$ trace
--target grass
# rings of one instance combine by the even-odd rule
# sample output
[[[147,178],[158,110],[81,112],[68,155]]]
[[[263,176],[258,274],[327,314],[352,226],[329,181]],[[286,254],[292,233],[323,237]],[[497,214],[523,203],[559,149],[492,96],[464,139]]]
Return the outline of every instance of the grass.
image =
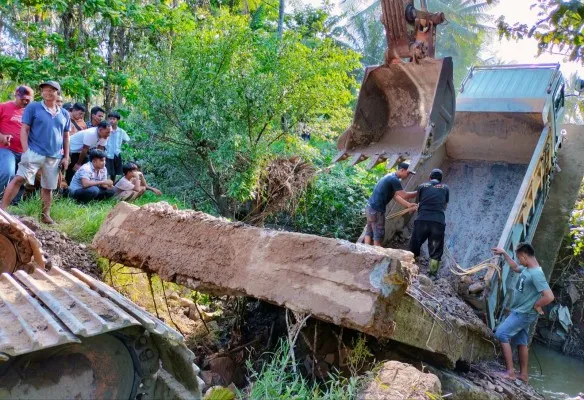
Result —
[[[53,202],[51,213],[52,218],[57,222],[55,229],[65,233],[73,240],[83,243],[90,243],[109,212],[118,203],[114,200],[95,202],[86,205],[80,204],[68,198],[59,198]],[[39,194],[36,194],[31,198],[21,202],[15,206],[11,206],[8,211],[13,214],[24,216],[29,216],[39,218],[41,211],[41,202]],[[148,203],[160,201],[166,201],[171,204],[175,204],[180,208],[184,208],[183,204],[174,198],[163,196],[157,196],[150,192],[148,192],[133,204],[140,205]]]

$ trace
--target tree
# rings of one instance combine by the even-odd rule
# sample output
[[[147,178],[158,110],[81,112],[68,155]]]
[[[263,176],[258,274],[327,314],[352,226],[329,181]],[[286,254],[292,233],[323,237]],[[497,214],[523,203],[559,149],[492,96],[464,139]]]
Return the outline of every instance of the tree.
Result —
[[[202,19],[191,31],[182,31],[172,50],[152,56],[135,74],[141,76],[141,86],[136,107],[144,111],[134,119],[135,127],[144,133],[141,145],[150,165],[168,182],[176,182],[175,190],[202,193],[222,216],[236,217],[240,203],[253,197],[260,172],[274,154],[305,152],[293,129],[299,121],[309,122],[319,118],[333,118],[336,113],[348,111],[348,104],[352,99],[351,88],[356,84],[348,73],[358,65],[355,52],[338,49],[331,40],[325,39],[308,46],[301,43],[297,34],[285,31],[281,41],[275,33],[251,29],[247,18],[221,12],[215,17]]]
[[[532,26],[519,22],[510,25],[502,15],[498,20],[498,29],[501,37],[520,39],[527,37],[534,37],[538,42],[538,52],[557,52],[568,57],[569,61],[577,61],[584,64],[584,3],[579,0],[536,0],[532,7],[536,7],[538,11],[538,19]]]

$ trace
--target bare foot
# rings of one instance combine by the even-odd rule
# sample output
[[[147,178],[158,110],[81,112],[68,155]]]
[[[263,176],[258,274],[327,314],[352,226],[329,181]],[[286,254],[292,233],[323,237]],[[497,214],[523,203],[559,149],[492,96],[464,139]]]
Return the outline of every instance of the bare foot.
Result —
[[[494,374],[499,378],[509,380],[514,380],[517,378],[514,372],[509,373],[508,371],[503,371],[505,372],[495,372]]]
[[[526,383],[528,383],[529,378],[528,375],[521,375],[520,374],[519,379],[522,381]]]

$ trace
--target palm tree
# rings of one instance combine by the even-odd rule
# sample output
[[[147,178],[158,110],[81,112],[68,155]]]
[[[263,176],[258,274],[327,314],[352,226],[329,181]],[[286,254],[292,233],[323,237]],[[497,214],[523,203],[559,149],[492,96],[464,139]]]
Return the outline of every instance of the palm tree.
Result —
[[[488,2],[484,0],[427,0],[429,11],[441,11],[445,13],[448,22],[438,27],[437,40],[437,53],[438,57],[452,56],[455,67],[455,82],[460,83],[471,65],[478,62],[480,49],[488,34],[495,31],[495,27],[490,27],[485,24],[488,17],[484,12],[496,2]],[[383,55],[386,46],[383,26],[380,22],[381,10],[380,0],[376,0],[360,11],[351,11],[351,7],[355,8],[357,5],[348,0],[344,4],[348,11],[353,14],[349,19],[347,24],[348,40],[353,47],[362,54],[365,65],[370,62],[378,63],[383,61]]]

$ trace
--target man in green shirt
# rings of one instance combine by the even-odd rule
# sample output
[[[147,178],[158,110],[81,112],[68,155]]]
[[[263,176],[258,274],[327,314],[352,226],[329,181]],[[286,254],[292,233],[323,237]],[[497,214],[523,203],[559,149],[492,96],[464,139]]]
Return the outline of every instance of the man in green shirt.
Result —
[[[510,313],[501,325],[496,329],[495,336],[501,345],[506,365],[506,371],[502,376],[508,379],[516,379],[513,362],[511,341],[518,346],[518,350],[520,366],[520,373],[519,377],[523,382],[528,382],[528,331],[531,325],[537,318],[538,314],[543,315],[542,308],[554,301],[554,296],[545,277],[544,273],[535,256],[535,249],[528,243],[520,243],[515,251],[519,265],[502,248],[493,248],[494,253],[503,256],[513,271],[520,274],[517,284]]]

